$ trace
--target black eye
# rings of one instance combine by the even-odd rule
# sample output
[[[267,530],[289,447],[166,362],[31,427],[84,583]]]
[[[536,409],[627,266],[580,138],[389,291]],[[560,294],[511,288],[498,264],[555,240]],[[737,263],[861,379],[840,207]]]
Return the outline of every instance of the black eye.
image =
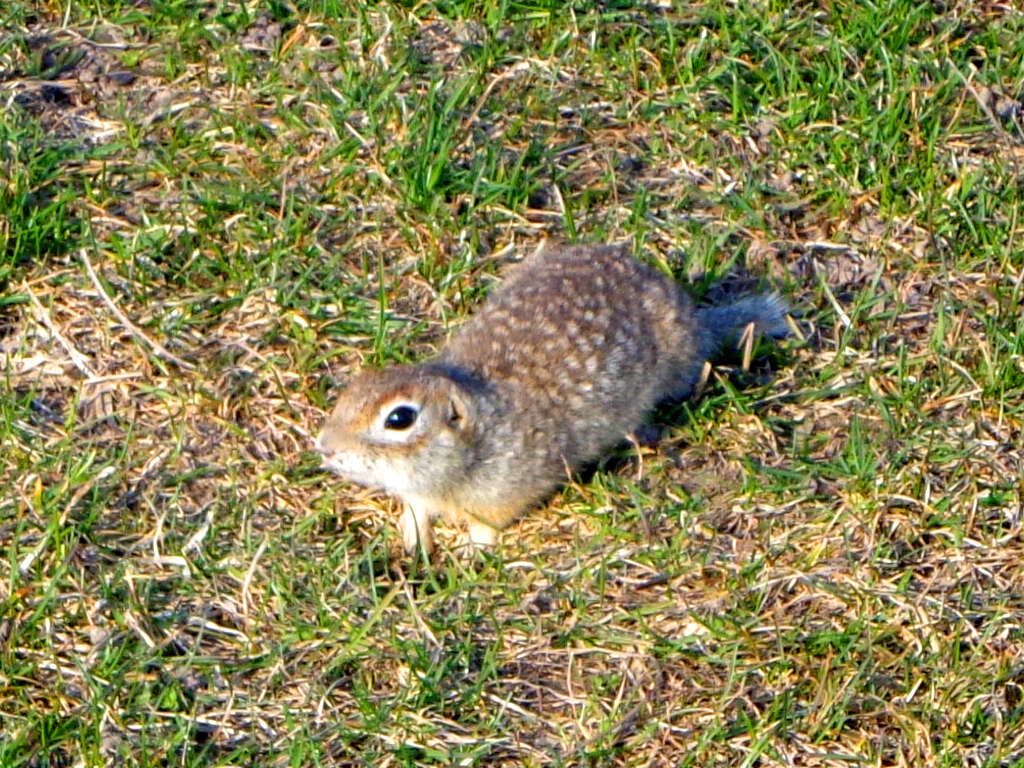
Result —
[[[386,429],[401,430],[405,430],[411,427],[415,423],[418,413],[416,409],[412,407],[403,405],[395,408],[387,415],[384,425]]]

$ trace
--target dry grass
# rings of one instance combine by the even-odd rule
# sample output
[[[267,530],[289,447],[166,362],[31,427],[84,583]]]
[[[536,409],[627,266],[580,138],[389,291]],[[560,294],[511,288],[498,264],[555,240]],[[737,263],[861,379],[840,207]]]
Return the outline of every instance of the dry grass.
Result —
[[[425,3],[409,8],[165,3],[32,6],[13,2],[0,29],[0,418],[0,766],[186,765],[1024,766],[1024,536],[1022,532],[1022,90],[1024,18],[1008,4],[610,4]],[[549,238],[627,241],[713,298],[719,289],[770,282],[793,298],[801,338],[760,350],[749,373],[724,360],[701,400],[656,414],[662,436],[645,448],[641,479],[634,452],[623,451],[508,531],[495,555],[470,566],[444,551],[430,570],[398,557],[392,501],[327,478],[308,448],[335,386],[359,366],[426,357],[485,293],[502,263]]]

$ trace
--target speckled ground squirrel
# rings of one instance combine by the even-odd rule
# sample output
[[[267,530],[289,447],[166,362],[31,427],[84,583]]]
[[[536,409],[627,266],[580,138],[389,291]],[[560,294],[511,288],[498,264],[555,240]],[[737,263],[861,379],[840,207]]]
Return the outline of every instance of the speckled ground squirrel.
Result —
[[[727,305],[695,309],[689,296],[670,279],[613,246],[550,247],[522,261],[472,318],[459,327],[438,356],[423,363],[361,372],[341,394],[316,443],[328,467],[353,483],[382,488],[406,502],[400,525],[406,551],[433,548],[432,523],[439,516],[467,526],[471,543],[490,546],[505,526],[567,479],[567,472],[597,458],[641,424],[646,413],[660,400],[687,397],[698,381],[705,361],[752,322],[762,334],[786,335],[785,303],[774,294],[747,296]]]

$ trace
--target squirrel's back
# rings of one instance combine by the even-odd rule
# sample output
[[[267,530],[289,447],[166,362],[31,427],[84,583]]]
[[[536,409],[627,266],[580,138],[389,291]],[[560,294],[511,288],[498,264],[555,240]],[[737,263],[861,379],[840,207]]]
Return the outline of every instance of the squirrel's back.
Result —
[[[510,396],[508,416],[495,426],[501,439],[522,440],[526,449],[539,448],[564,478],[565,466],[594,457],[637,425],[650,406],[679,386],[678,381],[695,350],[692,306],[688,297],[668,278],[613,247],[578,246],[545,250],[520,263],[474,317],[461,326],[439,356],[439,361],[463,369],[504,390]]]

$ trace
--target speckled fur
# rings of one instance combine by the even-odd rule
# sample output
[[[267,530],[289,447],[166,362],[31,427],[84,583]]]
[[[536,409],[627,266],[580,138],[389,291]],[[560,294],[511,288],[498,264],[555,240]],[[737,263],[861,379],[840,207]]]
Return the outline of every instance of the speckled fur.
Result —
[[[754,321],[766,333],[785,334],[784,304],[773,295],[747,297],[732,305],[695,311],[688,296],[671,280],[612,246],[577,246],[546,249],[521,263],[474,316],[462,325],[437,357],[425,363],[362,373],[343,391],[317,442],[328,466],[357,483],[380,487],[403,499],[409,506],[401,524],[406,549],[432,548],[431,521],[439,516],[468,524],[471,541],[492,544],[497,532],[566,479],[569,471],[596,458],[638,426],[657,401],[689,395],[705,362],[723,341]],[[414,428],[397,437],[379,427],[388,410],[405,402],[421,411]]]

